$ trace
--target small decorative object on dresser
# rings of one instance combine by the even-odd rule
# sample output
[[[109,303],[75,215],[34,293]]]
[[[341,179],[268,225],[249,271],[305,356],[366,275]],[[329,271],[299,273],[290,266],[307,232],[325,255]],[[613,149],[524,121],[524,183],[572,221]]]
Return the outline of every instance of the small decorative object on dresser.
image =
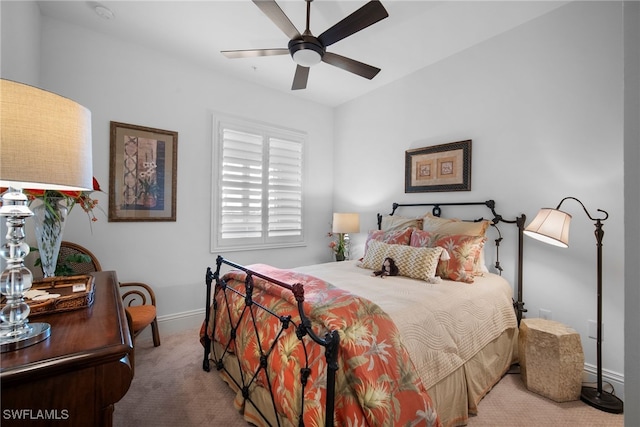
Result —
[[[544,319],[523,319],[520,325],[518,345],[522,379],[525,385],[529,390],[559,402],[578,400],[580,397],[582,381],[582,372],[584,368],[584,358],[580,336],[575,330],[555,321]]]

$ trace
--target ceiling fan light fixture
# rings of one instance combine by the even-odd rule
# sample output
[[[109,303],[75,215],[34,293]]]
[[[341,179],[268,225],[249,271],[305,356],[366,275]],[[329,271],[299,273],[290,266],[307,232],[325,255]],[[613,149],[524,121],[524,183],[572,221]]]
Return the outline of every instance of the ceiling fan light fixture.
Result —
[[[291,40],[289,43],[289,50],[294,61],[297,64],[304,67],[310,67],[321,62],[325,49],[318,43],[317,43],[309,37],[306,37],[301,40]]]
[[[321,62],[322,57],[319,53],[313,50],[309,49],[297,50],[293,55],[293,59],[298,65],[306,67],[310,67],[317,64]]]

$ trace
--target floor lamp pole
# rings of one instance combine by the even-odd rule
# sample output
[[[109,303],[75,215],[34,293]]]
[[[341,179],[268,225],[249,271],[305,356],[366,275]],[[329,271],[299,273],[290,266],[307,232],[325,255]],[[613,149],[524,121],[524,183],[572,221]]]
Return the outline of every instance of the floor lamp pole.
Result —
[[[579,203],[590,220],[595,221],[595,235],[597,243],[597,387],[582,386],[580,399],[587,404],[600,410],[612,413],[623,413],[623,402],[612,393],[603,390],[602,377],[602,243],[604,234],[602,222],[608,218],[609,214],[601,209],[596,209],[604,216],[600,218],[594,218],[579,199],[572,197],[564,197],[555,209],[547,208],[542,208],[531,223],[525,229],[522,233],[546,243],[561,247],[568,248],[569,227],[571,215],[559,209],[567,199],[572,199]]]
[[[602,362],[601,358],[602,352],[602,242],[604,234],[601,219],[597,219],[595,226],[595,235],[597,243],[597,388],[583,386],[581,392],[581,400],[589,405],[606,412],[615,413],[623,413],[623,402],[617,397],[610,393],[603,390],[602,379]]]

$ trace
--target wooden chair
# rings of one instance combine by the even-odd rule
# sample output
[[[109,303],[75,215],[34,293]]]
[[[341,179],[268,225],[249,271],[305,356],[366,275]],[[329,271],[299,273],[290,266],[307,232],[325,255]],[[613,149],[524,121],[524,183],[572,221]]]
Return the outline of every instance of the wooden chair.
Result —
[[[154,292],[150,286],[144,283],[138,282],[121,282],[119,285],[121,289],[121,295],[124,303],[127,316],[133,336],[137,337],[147,326],[151,325],[154,346],[160,346],[160,339],[157,321],[156,301]],[[61,245],[60,252],[58,258],[59,262],[66,262],[73,271],[77,274],[87,274],[98,271],[102,271],[102,267],[94,254],[89,250],[77,244],[71,242],[63,241]],[[83,254],[88,256],[92,260],[89,262],[83,262],[65,261],[70,256],[75,254]]]

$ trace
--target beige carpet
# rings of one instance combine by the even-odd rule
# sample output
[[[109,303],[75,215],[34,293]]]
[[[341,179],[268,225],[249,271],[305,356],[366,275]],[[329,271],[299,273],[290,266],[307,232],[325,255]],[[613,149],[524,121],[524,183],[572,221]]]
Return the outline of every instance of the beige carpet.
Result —
[[[219,426],[230,427],[247,425],[232,406],[233,395],[214,369],[208,373],[202,370],[203,349],[198,340],[198,330],[162,336],[162,346],[154,348],[151,340],[140,340],[136,342],[136,368],[135,377],[127,394],[115,407],[114,427],[132,427]],[[479,404],[479,415],[471,418],[468,425],[472,427],[539,427],[554,426],[597,427],[624,426],[623,415],[613,415],[592,408],[579,401],[563,403],[558,403],[527,391],[517,373],[505,376]]]

